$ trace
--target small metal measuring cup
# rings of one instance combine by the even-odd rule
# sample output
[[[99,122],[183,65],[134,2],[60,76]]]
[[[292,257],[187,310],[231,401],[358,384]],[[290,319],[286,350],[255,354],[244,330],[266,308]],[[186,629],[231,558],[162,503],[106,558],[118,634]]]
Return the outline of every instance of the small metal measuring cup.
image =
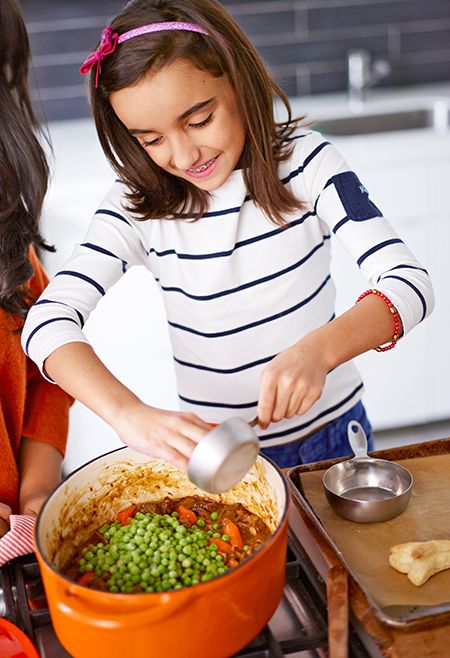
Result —
[[[188,471],[188,477],[195,485],[206,492],[219,494],[230,489],[246,475],[255,461],[259,451],[259,440],[253,428],[258,422],[257,417],[249,422],[237,417],[233,417],[214,427],[194,449],[189,460]]]
[[[323,482],[326,498],[333,509],[341,516],[352,521],[363,523],[386,521],[402,513],[407,506],[411,495],[413,480],[412,474],[405,468],[394,462],[369,457],[367,453],[367,438],[361,425],[356,421],[350,421],[347,428],[349,441],[355,456],[350,459],[333,465],[324,473]]]

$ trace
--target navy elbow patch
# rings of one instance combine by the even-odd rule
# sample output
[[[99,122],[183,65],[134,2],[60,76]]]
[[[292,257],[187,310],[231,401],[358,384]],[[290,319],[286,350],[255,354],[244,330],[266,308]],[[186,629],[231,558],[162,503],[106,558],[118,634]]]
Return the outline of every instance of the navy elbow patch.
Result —
[[[348,219],[359,221],[366,220],[377,216],[381,217],[382,213],[370,199],[367,190],[358,178],[354,172],[345,172],[336,175],[331,178],[331,182],[333,183],[346,212]]]

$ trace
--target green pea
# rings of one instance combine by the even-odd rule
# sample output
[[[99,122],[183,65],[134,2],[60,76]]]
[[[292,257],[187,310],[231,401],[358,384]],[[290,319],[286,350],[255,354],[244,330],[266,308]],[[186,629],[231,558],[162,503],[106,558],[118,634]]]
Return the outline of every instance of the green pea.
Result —
[[[250,550],[250,546],[248,545],[244,545],[243,548],[244,551],[248,552]]]
[[[210,514],[211,521],[212,520],[217,520],[218,516],[218,512],[214,511]]]
[[[230,538],[228,534],[223,534],[222,536],[222,540],[226,542],[230,542]]]
[[[204,520],[200,518],[200,520],[199,518],[196,525],[200,527],[204,527],[205,526],[205,522]]]

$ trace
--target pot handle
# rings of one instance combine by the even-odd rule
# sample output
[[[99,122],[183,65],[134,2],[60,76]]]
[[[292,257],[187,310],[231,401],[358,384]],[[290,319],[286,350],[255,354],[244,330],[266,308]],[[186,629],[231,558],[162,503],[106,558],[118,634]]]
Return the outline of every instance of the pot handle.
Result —
[[[86,589],[73,586],[66,586],[60,589],[60,596],[55,603],[61,613],[77,622],[107,629],[119,628],[124,626],[128,628],[139,627],[145,624],[155,623],[172,615],[190,603],[195,593],[186,591],[182,593],[174,592],[155,594],[156,598],[152,600],[152,595],[148,595],[148,603],[145,610],[136,610],[134,606],[120,605],[120,598],[131,596],[129,595],[113,594],[119,604],[113,607],[104,602],[96,600],[95,603],[86,600],[84,596],[80,594],[79,589]],[[105,593],[108,598],[112,594]]]

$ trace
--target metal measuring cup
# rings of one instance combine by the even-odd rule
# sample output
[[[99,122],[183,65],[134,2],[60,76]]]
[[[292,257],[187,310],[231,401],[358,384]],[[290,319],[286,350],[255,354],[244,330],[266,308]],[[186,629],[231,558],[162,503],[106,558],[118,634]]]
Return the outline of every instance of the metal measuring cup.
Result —
[[[218,494],[228,490],[238,483],[248,472],[256,459],[259,451],[259,440],[253,428],[258,422],[258,417],[249,422],[237,417],[233,417],[214,427],[194,449],[191,455],[188,466],[188,476],[192,483],[206,492]]]
[[[341,516],[352,521],[363,522],[378,522],[388,520],[402,513],[407,506],[412,492],[413,478],[411,473],[405,468],[396,463],[387,460],[369,457],[367,453],[367,440],[363,427],[356,421],[350,421],[347,428],[349,442],[355,456],[350,459],[333,465],[323,475],[323,485],[326,497],[332,508]]]

